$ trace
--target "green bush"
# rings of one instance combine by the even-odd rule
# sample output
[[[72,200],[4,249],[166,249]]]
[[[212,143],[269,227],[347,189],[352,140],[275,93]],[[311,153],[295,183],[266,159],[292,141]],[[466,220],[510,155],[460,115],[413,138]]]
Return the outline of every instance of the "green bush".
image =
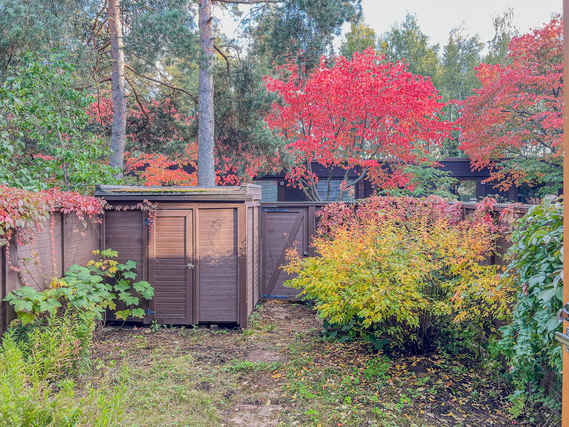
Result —
[[[13,328],[11,339],[17,340],[18,347],[22,351],[26,361],[40,381],[57,381],[69,377],[78,377],[81,370],[88,360],[94,326],[94,322],[80,319],[66,312],[61,316],[48,318],[29,328]]]
[[[9,332],[4,336],[0,352],[0,426],[120,426],[121,422],[124,388],[121,384],[106,392],[100,391],[83,382],[88,373],[88,358],[96,322],[103,320],[106,309],[116,309],[116,301],[122,301],[128,308],[114,313],[120,318],[144,315],[143,310],[137,307],[143,298],[147,300],[153,297],[153,288],[146,282],[130,283],[136,276],[133,270],[137,264],[131,261],[121,264],[111,259],[118,254],[110,249],[101,252],[95,251],[99,258],[88,263],[87,267],[71,266],[62,279],[54,279],[50,287],[40,292],[30,287],[24,287],[9,294],[6,299],[13,306],[22,322],[20,326],[13,325]]]
[[[22,66],[0,86],[0,152],[0,182],[9,186],[35,191],[50,188],[79,191],[83,193],[92,191],[95,184],[115,184],[114,171],[108,165],[109,147],[104,140],[86,131],[89,119],[86,109],[95,99],[88,90],[75,89],[78,83],[75,67],[69,63],[66,55],[54,53],[45,58],[29,52],[22,59]]]
[[[561,326],[555,315],[563,304],[563,203],[559,200],[546,200],[539,206],[533,207],[524,217],[517,221],[511,237],[513,244],[508,253],[511,259],[507,272],[513,277],[517,293],[511,324],[501,328],[502,339],[495,344],[494,353],[504,355],[509,365],[509,370],[519,394],[529,391],[533,398],[545,399],[551,403],[555,398],[551,393],[547,399],[544,388],[539,384],[549,370],[555,373],[558,379],[557,391],[561,385],[562,357],[563,347],[554,341],[555,331],[561,331]]]

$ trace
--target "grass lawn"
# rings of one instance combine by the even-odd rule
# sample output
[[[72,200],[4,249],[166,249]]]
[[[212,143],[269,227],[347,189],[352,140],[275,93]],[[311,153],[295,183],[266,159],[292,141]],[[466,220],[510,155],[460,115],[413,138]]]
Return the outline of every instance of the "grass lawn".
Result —
[[[510,393],[505,385],[476,368],[447,355],[439,354],[417,357],[371,352],[367,346],[360,343],[341,344],[324,340],[321,336],[322,325],[308,305],[279,302],[265,302],[255,311],[250,329],[243,331],[222,329],[215,331],[203,328],[107,328],[97,336],[92,357],[93,381],[102,388],[118,381],[124,382],[126,398],[125,418],[127,426],[454,426],[475,426],[554,425],[554,415],[547,419],[548,414],[535,414],[541,421],[521,418],[512,421],[510,412],[511,404],[504,398]]]

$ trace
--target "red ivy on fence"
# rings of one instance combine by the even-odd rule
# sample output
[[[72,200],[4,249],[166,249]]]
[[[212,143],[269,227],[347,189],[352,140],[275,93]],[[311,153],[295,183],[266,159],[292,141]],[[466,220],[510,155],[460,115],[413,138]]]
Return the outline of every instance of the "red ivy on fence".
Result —
[[[38,192],[34,192],[0,185],[0,246],[7,245],[16,232],[16,240],[19,245],[33,242],[37,232],[42,231],[42,224],[49,219],[51,214],[57,210],[67,214],[74,213],[83,223],[88,219],[94,222],[100,222],[99,215],[103,214],[105,201],[88,195],[84,196],[78,193],[53,189]]]

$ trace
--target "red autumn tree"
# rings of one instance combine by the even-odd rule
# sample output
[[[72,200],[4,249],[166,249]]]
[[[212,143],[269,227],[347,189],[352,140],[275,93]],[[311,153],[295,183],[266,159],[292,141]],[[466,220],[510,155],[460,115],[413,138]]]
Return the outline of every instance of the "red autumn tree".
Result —
[[[340,56],[331,67],[324,58],[318,68],[305,79],[293,63],[287,67],[288,79],[266,78],[267,88],[282,97],[282,104],[275,104],[273,113],[266,118],[270,128],[278,130],[287,143],[283,157],[289,157],[288,179],[300,187],[311,200],[323,200],[318,191],[318,179],[312,169],[314,163],[322,165],[330,171],[335,167],[346,169],[340,194],[366,176],[379,187],[384,189],[409,186],[412,178],[405,170],[406,165],[423,163],[430,145],[439,145],[444,138],[449,136],[451,128],[449,123],[441,119],[443,105],[430,79],[407,72],[407,65],[402,63],[387,63],[370,48],[362,53],[355,53],[351,60]],[[358,178],[348,182],[349,175],[355,168],[360,174]],[[324,192],[330,195],[331,177]]]
[[[562,16],[556,16],[545,26],[519,37],[514,37],[509,45],[508,64],[489,65],[481,64],[476,70],[483,87],[461,103],[462,115],[456,123],[462,127],[460,147],[472,160],[473,166],[478,169],[489,167],[494,171],[490,179],[504,190],[512,185],[548,183],[547,193],[562,187],[563,140],[563,69]]]

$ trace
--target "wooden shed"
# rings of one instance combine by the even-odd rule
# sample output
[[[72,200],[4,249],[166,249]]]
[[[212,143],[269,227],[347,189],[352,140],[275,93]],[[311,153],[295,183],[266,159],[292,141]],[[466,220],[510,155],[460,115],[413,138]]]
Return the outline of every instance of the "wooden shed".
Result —
[[[247,320],[260,298],[260,207],[261,187],[256,185],[244,185],[236,187],[152,187],[98,186],[94,195],[105,198],[115,209],[106,212],[103,224],[103,247],[118,251],[119,261],[133,260],[137,262],[138,280],[146,280],[154,286],[155,296],[147,308],[144,323],[155,320],[160,323],[187,325],[206,323],[223,324],[237,324],[243,328],[247,327]],[[148,216],[148,211],[116,209],[118,206],[133,207],[145,200],[158,204],[154,221]]]

